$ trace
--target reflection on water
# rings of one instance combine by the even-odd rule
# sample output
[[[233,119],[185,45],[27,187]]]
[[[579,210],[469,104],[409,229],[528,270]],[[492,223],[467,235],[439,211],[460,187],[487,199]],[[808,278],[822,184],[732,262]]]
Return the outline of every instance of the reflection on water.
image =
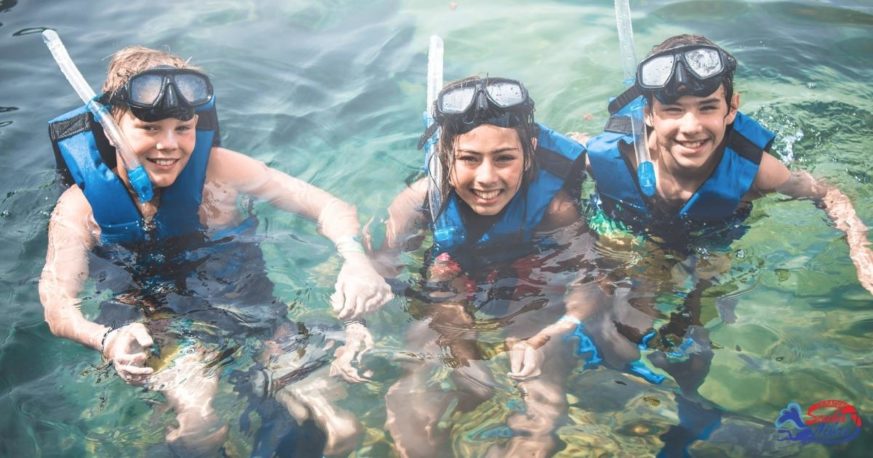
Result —
[[[207,69],[215,80],[224,143],[355,202],[364,221],[380,213],[422,162],[414,146],[420,132],[427,36],[438,32],[446,40],[446,80],[477,72],[523,79],[537,103],[537,117],[558,130],[599,131],[605,120],[605,100],[622,89],[612,6],[601,2],[502,2],[500,7],[469,2],[379,1],[363,6],[357,2],[264,2],[210,1],[195,6],[166,1],[138,4],[83,3],[72,10],[66,2],[34,3],[1,0],[3,65],[0,69],[0,144],[5,160],[0,176],[0,317],[0,456],[168,454],[163,436],[176,420],[159,393],[129,388],[90,351],[51,336],[43,322],[36,287],[45,252],[45,227],[58,192],[44,122],[78,103],[36,34],[21,32],[57,28],[86,77],[95,87],[106,67],[105,57],[122,45],[137,43],[172,49]],[[688,450],[701,455],[863,455],[873,442],[869,423],[873,394],[869,341],[873,333],[870,295],[859,287],[842,238],[812,203],[772,197],[756,202],[745,234],[719,254],[703,254],[715,273],[704,289],[682,272],[683,255],[658,252],[631,238],[600,245],[597,262],[613,257],[610,279],[620,294],[628,279],[648,274],[652,291],[607,310],[620,317],[602,320],[603,326],[632,316],[659,330],[683,316],[708,333],[712,355],[697,397],[684,393],[673,378],[655,385],[628,371],[614,354],[596,367],[577,363],[563,385],[568,406],[556,430],[558,456],[651,455],[667,446],[686,446],[700,431],[676,429],[682,422],[718,426]],[[638,56],[670,34],[701,32],[733,51],[741,62],[736,79],[744,110],[781,135],[773,150],[792,168],[808,170],[846,191],[864,221],[873,222],[873,194],[869,169],[873,58],[873,11],[865,1],[746,2],[632,1]],[[218,314],[245,324],[245,331],[215,339],[214,367],[221,377],[213,406],[229,429],[225,452],[232,457],[323,440],[312,423],[295,423],[285,407],[264,400],[264,380],[259,377],[264,337],[242,338],[277,301],[285,316],[308,329],[313,351],[293,352],[295,364],[312,369],[284,378],[319,392],[326,380],[322,349],[339,328],[327,304],[340,261],[310,223],[282,215],[259,204],[257,244],[264,257],[247,279],[217,254],[214,263],[230,270],[190,276],[184,291],[169,282],[136,287],[165,295],[157,305],[191,313],[204,304],[191,297],[225,296]],[[498,282],[478,277],[470,299],[485,306],[471,326],[448,331],[475,331],[475,349],[490,375],[493,394],[465,413],[452,403],[437,423],[447,431],[447,449],[460,456],[480,456],[512,439],[506,421],[524,410],[523,394],[509,377],[505,338],[556,321],[564,287],[592,266],[566,258],[545,256],[523,278],[507,272]],[[377,348],[361,363],[375,373],[371,381],[334,390],[336,407],[352,413],[362,427],[354,446],[361,456],[390,456],[394,440],[386,430],[385,396],[409,364],[428,364],[433,397],[452,390],[457,354],[411,350],[404,341],[407,330],[429,323],[419,273],[422,252],[401,258],[412,269],[399,280],[408,290],[370,321]],[[792,400],[805,408],[822,399],[842,399],[856,406],[865,421],[861,436],[846,446],[827,447],[774,440],[776,415]],[[93,318],[118,288],[97,281],[89,284],[83,308]],[[185,349],[175,341],[197,330],[172,326],[159,357],[166,358]],[[242,310],[226,297],[243,291],[258,291],[257,307]],[[642,350],[627,344],[652,371],[664,374],[647,359],[657,348]],[[278,346],[290,349],[305,332],[295,327]],[[131,278],[106,276],[124,286]],[[683,313],[691,301],[698,307],[691,315]]]

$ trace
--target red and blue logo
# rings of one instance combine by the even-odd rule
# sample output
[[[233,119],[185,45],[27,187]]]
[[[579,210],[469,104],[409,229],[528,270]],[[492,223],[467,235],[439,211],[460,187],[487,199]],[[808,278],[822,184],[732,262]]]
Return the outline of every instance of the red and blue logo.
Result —
[[[796,403],[791,401],[786,408],[781,410],[775,424],[780,441],[790,440],[805,443],[817,443],[827,445],[833,445],[846,443],[854,439],[860,434],[862,422],[860,416],[854,406],[844,401],[838,400],[824,400],[812,404],[806,411],[806,419],[802,416],[801,407]]]

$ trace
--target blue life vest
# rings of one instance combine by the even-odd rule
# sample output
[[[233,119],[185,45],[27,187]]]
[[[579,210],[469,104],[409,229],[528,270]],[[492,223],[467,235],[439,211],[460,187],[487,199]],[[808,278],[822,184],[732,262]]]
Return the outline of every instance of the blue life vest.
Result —
[[[115,149],[108,143],[102,128],[85,106],[62,115],[50,121],[49,132],[59,170],[67,183],[75,182],[82,190],[90,205],[95,219],[101,229],[101,242],[126,244],[155,239],[161,240],[171,237],[190,234],[202,230],[198,212],[202,198],[202,190],[211,148],[219,145],[218,123],[214,100],[198,109],[198,117],[195,148],[186,166],[172,185],[162,190],[160,206],[153,220],[153,227],[146,228],[138,208],[122,182],[112,169],[116,166]]]
[[[740,203],[742,198],[750,189],[755,180],[763,153],[768,150],[774,138],[774,134],[744,114],[738,112],[733,123],[728,129],[726,145],[721,160],[712,173],[675,215],[670,215],[665,222],[662,215],[654,215],[649,203],[644,197],[629,163],[622,154],[619,147],[620,142],[632,148],[633,142],[629,119],[620,112],[611,118],[604,132],[590,140],[587,146],[592,175],[596,183],[597,198],[609,216],[633,227],[648,227],[662,225],[676,229],[675,225],[691,226],[729,221],[734,220],[741,209]]]
[[[433,225],[434,253],[448,252],[453,255],[462,250],[466,252],[470,249],[476,251],[493,248],[505,253],[533,239],[534,231],[541,222],[550,203],[558,192],[563,188],[573,172],[584,173],[585,148],[580,144],[542,125],[538,125],[539,131],[535,156],[538,167],[536,176],[516,194],[502,211],[498,220],[477,240],[469,240],[459,207],[460,203],[456,193],[450,193],[444,208]]]

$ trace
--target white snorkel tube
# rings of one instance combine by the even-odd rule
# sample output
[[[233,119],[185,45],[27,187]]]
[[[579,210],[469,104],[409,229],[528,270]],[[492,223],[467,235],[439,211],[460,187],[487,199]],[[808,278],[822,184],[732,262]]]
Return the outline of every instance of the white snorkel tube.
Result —
[[[153,187],[144,168],[136,158],[129,144],[114,121],[106,107],[95,100],[96,95],[73,62],[58,35],[54,30],[46,30],[41,33],[45,43],[66,78],[97,121],[101,124],[107,137],[116,148],[120,155],[131,185],[141,203],[151,201],[153,197]]]
[[[434,102],[443,86],[443,66],[444,44],[442,38],[434,34],[430,39],[428,55],[427,88],[426,108],[423,115],[426,130],[434,121]],[[430,213],[433,221],[435,222],[441,208],[441,197],[440,187],[442,183],[442,166],[437,149],[436,142],[439,137],[439,129],[426,141],[424,148],[425,152],[425,167],[429,177],[429,188],[428,193]]]
[[[629,104],[631,114],[630,118],[634,140],[634,146],[637,165],[637,173],[639,185],[643,194],[649,197],[654,196],[656,189],[656,180],[653,167],[647,145],[646,127],[643,118],[642,110],[644,102],[644,98],[639,98]],[[630,86],[634,84],[637,63],[634,50],[634,44],[630,9],[628,0],[615,0],[615,13],[625,80],[625,85]]]

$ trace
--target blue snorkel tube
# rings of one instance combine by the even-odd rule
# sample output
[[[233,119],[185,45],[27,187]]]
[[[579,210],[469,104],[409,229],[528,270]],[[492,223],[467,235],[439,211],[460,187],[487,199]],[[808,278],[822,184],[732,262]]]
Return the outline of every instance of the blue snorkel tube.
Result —
[[[154,196],[152,184],[144,168],[136,158],[129,144],[114,121],[106,107],[96,100],[96,95],[73,62],[56,32],[52,30],[46,30],[41,33],[45,43],[66,78],[97,121],[101,124],[107,137],[116,148],[120,155],[131,185],[141,203],[150,202]]]
[[[628,104],[625,108],[630,111],[630,115],[637,168],[638,181],[643,194],[648,197],[654,196],[656,189],[656,178],[647,145],[646,127],[643,118],[642,109],[645,102],[645,98],[639,97]],[[625,86],[630,86],[634,84],[637,62],[635,57],[632,25],[628,0],[615,0],[615,13],[625,80]]]
[[[430,39],[428,55],[427,88],[426,108],[423,114],[425,130],[434,122],[433,104],[443,86],[443,64],[444,46],[442,38],[434,34]],[[442,182],[442,167],[437,150],[436,142],[439,137],[439,129],[426,141],[424,146],[425,156],[424,166],[429,178],[429,187],[428,191],[429,205],[432,221],[436,221],[438,215],[441,208],[441,197],[440,186]]]

